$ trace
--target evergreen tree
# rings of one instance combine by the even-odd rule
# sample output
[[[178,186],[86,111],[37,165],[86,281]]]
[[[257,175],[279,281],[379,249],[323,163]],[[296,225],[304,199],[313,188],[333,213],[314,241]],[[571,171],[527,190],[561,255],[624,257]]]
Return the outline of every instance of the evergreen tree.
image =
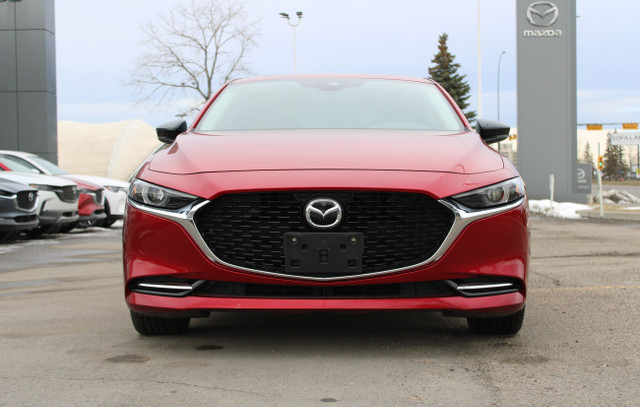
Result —
[[[454,62],[455,56],[449,52],[447,44],[448,35],[444,32],[439,38],[438,52],[431,61],[434,65],[428,69],[429,75],[447,91],[462,110],[469,121],[476,119],[476,111],[465,111],[470,105],[466,102],[470,97],[470,87],[465,80],[466,75],[457,74],[460,64]]]
[[[582,162],[590,164],[593,166],[594,164],[594,159],[590,149],[590,145],[589,142],[586,142],[585,148],[583,153]]]
[[[607,134],[607,141],[603,158],[603,174],[611,179],[617,179],[627,173],[627,167],[624,161],[624,153],[623,146],[619,145],[615,146],[611,144],[611,134]]]

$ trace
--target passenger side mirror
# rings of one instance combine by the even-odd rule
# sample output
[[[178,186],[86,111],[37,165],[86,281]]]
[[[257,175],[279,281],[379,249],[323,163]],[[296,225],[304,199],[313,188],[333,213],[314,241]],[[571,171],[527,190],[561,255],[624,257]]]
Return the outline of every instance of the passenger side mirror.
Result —
[[[480,136],[485,142],[485,143],[490,144],[502,141],[508,138],[510,130],[509,126],[501,122],[493,120],[485,119],[477,119],[475,127]]]
[[[164,143],[169,144],[173,143],[178,135],[187,131],[187,126],[186,121],[181,119],[177,119],[166,123],[156,128],[157,137],[160,141]]]

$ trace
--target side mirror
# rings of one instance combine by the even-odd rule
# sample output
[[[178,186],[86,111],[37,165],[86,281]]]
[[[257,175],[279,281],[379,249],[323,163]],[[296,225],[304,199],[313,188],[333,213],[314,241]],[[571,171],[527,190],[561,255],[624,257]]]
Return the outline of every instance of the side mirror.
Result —
[[[160,141],[164,143],[169,144],[173,143],[178,135],[187,131],[187,126],[186,121],[180,119],[176,119],[160,126],[156,128],[157,137]]]
[[[510,127],[507,125],[498,121],[486,119],[477,119],[475,127],[480,136],[485,142],[485,143],[490,144],[502,141],[509,137]]]

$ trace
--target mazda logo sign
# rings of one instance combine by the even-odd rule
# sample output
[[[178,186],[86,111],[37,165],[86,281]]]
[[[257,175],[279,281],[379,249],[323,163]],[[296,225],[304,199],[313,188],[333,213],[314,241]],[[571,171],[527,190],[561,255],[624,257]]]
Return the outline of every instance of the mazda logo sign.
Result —
[[[528,7],[526,16],[529,23],[534,26],[539,27],[548,27],[552,25],[557,21],[559,14],[558,6],[548,1],[539,1],[533,3]]]
[[[341,221],[343,217],[343,209],[341,205],[337,200],[330,198],[316,198],[307,203],[304,210],[304,215],[306,220],[309,225],[315,228],[326,229],[332,228],[338,225]]]

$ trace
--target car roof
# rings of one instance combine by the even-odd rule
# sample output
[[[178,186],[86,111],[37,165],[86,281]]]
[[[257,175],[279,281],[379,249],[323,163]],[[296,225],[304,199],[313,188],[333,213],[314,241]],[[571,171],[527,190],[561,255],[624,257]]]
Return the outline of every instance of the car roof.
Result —
[[[0,150],[0,154],[13,155],[23,157],[33,157],[38,155],[32,153],[26,152],[17,151],[13,150]]]

